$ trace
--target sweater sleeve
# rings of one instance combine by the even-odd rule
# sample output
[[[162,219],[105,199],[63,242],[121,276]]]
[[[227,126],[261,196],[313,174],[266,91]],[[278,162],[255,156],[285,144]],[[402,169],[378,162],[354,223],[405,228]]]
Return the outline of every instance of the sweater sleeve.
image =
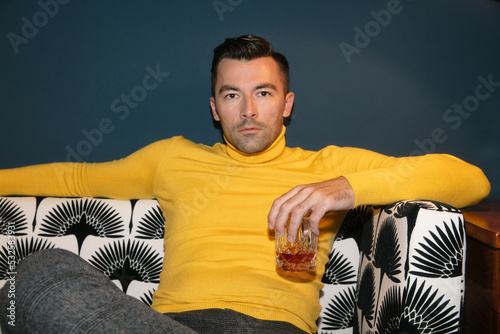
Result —
[[[347,178],[355,193],[355,205],[376,204],[380,205],[392,203],[401,200],[433,200],[449,204],[460,208],[477,203],[490,193],[490,184],[486,177],[480,169],[453,156],[442,154],[430,154],[422,156],[403,157],[399,158],[387,156],[366,150],[353,148],[338,148],[332,156],[340,174]]]
[[[50,163],[10,169],[0,170],[0,195],[19,195],[73,197],[104,197],[118,199],[127,199],[150,198],[154,197],[154,183],[158,166],[164,157],[171,140],[164,140],[149,145],[123,159],[101,163]]]

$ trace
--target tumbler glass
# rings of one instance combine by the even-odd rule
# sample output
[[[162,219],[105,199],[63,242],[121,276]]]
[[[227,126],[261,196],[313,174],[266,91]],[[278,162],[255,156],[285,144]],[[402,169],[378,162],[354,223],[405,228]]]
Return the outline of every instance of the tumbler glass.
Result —
[[[275,230],[276,266],[279,271],[280,270],[295,272],[307,271],[311,271],[315,270],[317,261],[316,257],[317,251],[317,237],[310,230],[310,222],[308,217],[303,217],[295,242],[288,242],[287,237],[288,233],[289,219],[286,223],[284,236],[278,237]]]

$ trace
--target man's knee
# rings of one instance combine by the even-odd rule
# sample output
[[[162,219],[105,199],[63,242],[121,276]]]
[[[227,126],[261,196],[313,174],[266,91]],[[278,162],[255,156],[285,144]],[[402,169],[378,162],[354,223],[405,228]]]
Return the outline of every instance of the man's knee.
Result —
[[[39,288],[46,285],[44,283],[50,281],[50,276],[54,274],[50,263],[70,261],[75,256],[67,251],[59,249],[49,249],[33,253],[25,257],[14,269],[10,271],[7,281],[0,291],[0,308],[3,310],[7,309],[10,312],[9,317],[0,319],[0,324],[5,331],[10,333],[11,331],[22,333],[24,330],[22,324],[30,314],[27,310],[33,300],[37,298],[38,294]]]
[[[54,248],[52,249],[46,249],[35,252],[29,255],[21,261],[16,269],[19,275],[25,275],[27,271],[31,277],[40,275],[45,276],[51,276],[72,271],[77,271],[89,265],[88,263],[77,255],[65,249]]]
[[[65,268],[70,268],[72,263],[78,262],[78,256],[66,250],[56,248],[41,250],[30,254],[20,261],[13,271],[11,270],[12,281],[15,282],[16,290],[16,296],[24,290],[24,285],[36,282],[45,277],[56,275],[60,274]],[[1,291],[1,296],[5,295],[6,285]]]
[[[45,249],[37,251],[28,255],[22,262],[29,262],[33,261],[40,262],[45,262],[52,261],[61,262],[74,261],[74,259],[79,259],[79,256],[68,250],[59,248],[48,248],[50,249]]]
[[[15,297],[11,298],[15,303],[16,319],[16,327],[11,326],[6,323],[6,319],[0,319],[0,324],[5,328],[22,333],[29,326],[51,326],[62,319],[69,318],[75,319],[75,327],[83,317],[74,310],[87,310],[87,314],[94,312],[94,307],[103,295],[112,294],[111,288],[116,289],[115,285],[110,282],[108,278],[79,256],[69,251],[61,249],[48,249],[33,253],[22,260],[15,270]],[[0,294],[0,308],[5,309],[8,305],[8,292],[5,285]]]

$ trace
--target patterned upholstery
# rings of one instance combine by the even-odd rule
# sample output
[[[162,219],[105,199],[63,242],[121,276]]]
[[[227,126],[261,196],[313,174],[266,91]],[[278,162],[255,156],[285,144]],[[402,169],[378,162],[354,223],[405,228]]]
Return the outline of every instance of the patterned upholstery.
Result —
[[[349,211],[336,238],[323,279],[325,286],[320,297],[323,309],[318,321],[320,333],[447,333],[461,332],[463,310],[465,258],[465,230],[462,214],[457,209],[438,203],[426,201],[402,201],[385,207],[365,206]],[[124,201],[92,198],[0,197],[0,287],[4,285],[17,264],[30,253],[47,248],[65,248],[81,256],[109,276],[123,291],[151,305],[152,295],[158,284],[162,263],[164,222],[157,200]]]
[[[320,301],[323,308],[320,318],[319,333],[461,333],[465,282],[465,229],[463,217],[460,211],[444,204],[426,201],[402,201],[385,207],[366,206],[351,210],[344,220],[333,247],[323,280],[325,284]]]

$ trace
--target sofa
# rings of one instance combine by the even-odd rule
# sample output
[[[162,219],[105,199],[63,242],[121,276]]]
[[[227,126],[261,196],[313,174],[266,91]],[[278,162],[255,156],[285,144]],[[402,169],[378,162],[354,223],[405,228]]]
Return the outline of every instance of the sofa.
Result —
[[[387,206],[364,206],[353,209],[347,213],[332,248],[323,278],[324,287],[319,299],[322,309],[318,322],[318,334],[358,333],[460,333],[462,328],[465,276],[465,230],[462,212],[448,205],[430,201],[401,201]],[[163,258],[163,235],[165,223],[157,200],[121,200],[90,198],[24,197],[0,197],[0,286],[13,283],[11,275],[18,263],[31,253],[48,248],[64,248],[76,253],[99,269],[126,293],[148,304],[152,303],[152,295],[158,284]]]

